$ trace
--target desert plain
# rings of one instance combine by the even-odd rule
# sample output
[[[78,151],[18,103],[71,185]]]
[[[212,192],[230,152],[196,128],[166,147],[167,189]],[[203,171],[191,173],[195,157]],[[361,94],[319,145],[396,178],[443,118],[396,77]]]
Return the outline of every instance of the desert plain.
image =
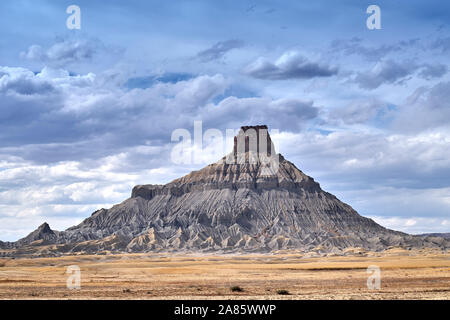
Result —
[[[43,258],[0,258],[0,299],[231,299],[388,299],[450,299],[450,253],[446,251],[426,249],[408,250],[393,248],[382,252],[368,252],[356,249],[347,250],[344,255],[322,255],[315,253],[281,252],[266,254],[225,254],[163,253],[86,255]],[[67,285],[67,267],[74,265],[80,267],[81,289],[68,290]],[[368,266],[378,266],[380,270],[380,289],[368,289],[367,279],[371,274],[367,273]]]

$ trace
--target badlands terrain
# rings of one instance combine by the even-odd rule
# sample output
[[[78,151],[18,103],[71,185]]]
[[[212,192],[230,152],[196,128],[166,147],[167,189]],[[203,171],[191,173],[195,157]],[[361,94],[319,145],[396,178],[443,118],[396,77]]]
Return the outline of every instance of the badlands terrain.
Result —
[[[407,250],[424,248],[446,250],[450,248],[450,239],[439,235],[416,236],[388,229],[359,214],[352,207],[321,188],[319,183],[299,169],[292,163],[276,152],[266,126],[243,126],[235,138],[233,150],[226,156],[216,162],[164,185],[138,185],[134,187],[129,198],[109,209],[99,209],[79,224],[62,231],[52,230],[48,224],[44,223],[29,235],[15,242],[0,242],[0,257],[22,258],[29,257],[55,257],[67,255],[116,253],[200,252],[221,254],[270,253],[282,250],[295,250],[299,252],[321,251],[319,253],[341,254],[347,249],[356,247],[371,251],[383,251],[390,247],[401,247]]]
[[[174,253],[170,254],[154,253],[68,256],[49,258],[0,258],[0,299],[450,299],[450,252],[437,249],[408,249],[390,248],[382,253],[368,252],[362,249],[349,249],[342,255],[292,252],[279,252],[263,254],[233,254],[227,255]],[[78,265],[81,271],[81,290],[69,290],[66,286],[67,277],[66,270],[69,265]],[[377,265],[381,270],[381,288],[369,290],[366,285],[369,275],[366,270],[369,265]]]
[[[216,162],[164,185],[139,185],[134,187],[129,198],[109,209],[99,209],[79,224],[62,231],[53,230],[46,222],[25,237],[14,242],[0,242],[0,299],[450,299],[450,238],[445,234],[412,235],[388,229],[361,215],[352,208],[321,188],[317,182],[275,151],[267,126],[243,126],[234,141],[234,148],[228,155]],[[81,269],[81,290],[69,290],[65,284],[69,276],[66,272],[69,265]],[[367,285],[369,265],[381,268],[381,288],[369,289]]]

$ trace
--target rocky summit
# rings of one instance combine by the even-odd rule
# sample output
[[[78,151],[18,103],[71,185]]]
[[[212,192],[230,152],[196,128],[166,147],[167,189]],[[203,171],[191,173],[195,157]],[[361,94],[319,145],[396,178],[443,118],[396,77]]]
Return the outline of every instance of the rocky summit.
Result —
[[[0,255],[7,256],[36,255],[55,255],[81,253],[142,252],[175,251],[254,252],[267,252],[290,249],[304,252],[331,253],[339,254],[350,248],[380,251],[393,246],[408,248],[429,247],[446,249],[450,247],[450,240],[440,236],[414,236],[384,228],[370,219],[361,216],[354,209],[331,194],[322,190],[318,183],[276,152],[266,126],[243,126],[235,139],[233,150],[219,161],[164,185],[139,185],[134,187],[130,198],[112,208],[98,210],[80,224],[60,232],[51,230],[48,224],[44,224],[25,238],[13,243],[0,242]]]

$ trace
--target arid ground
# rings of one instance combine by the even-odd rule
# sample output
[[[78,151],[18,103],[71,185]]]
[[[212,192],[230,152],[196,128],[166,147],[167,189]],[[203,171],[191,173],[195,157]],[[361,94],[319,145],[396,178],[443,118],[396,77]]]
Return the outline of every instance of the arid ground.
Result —
[[[82,255],[53,258],[0,259],[0,299],[450,299],[450,253],[446,252],[427,250],[408,251],[400,249],[393,249],[380,253],[363,252],[356,249],[348,251],[346,256],[322,256],[289,252],[266,254],[219,255],[215,254],[161,254]],[[67,279],[66,268],[71,265],[78,265],[81,271],[81,290],[68,290],[66,284]],[[369,265],[377,265],[381,270],[381,288],[369,290],[367,286],[367,280],[370,275],[366,272]]]

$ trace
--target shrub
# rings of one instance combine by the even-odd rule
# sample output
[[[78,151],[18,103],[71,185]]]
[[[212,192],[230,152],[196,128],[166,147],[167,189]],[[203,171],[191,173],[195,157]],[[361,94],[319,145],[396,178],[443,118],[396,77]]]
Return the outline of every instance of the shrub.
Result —
[[[233,286],[230,288],[232,292],[242,292],[244,291],[241,287],[237,286]]]
[[[278,289],[277,294],[282,295],[288,295],[290,294],[288,290],[280,289],[282,290],[279,290]]]

